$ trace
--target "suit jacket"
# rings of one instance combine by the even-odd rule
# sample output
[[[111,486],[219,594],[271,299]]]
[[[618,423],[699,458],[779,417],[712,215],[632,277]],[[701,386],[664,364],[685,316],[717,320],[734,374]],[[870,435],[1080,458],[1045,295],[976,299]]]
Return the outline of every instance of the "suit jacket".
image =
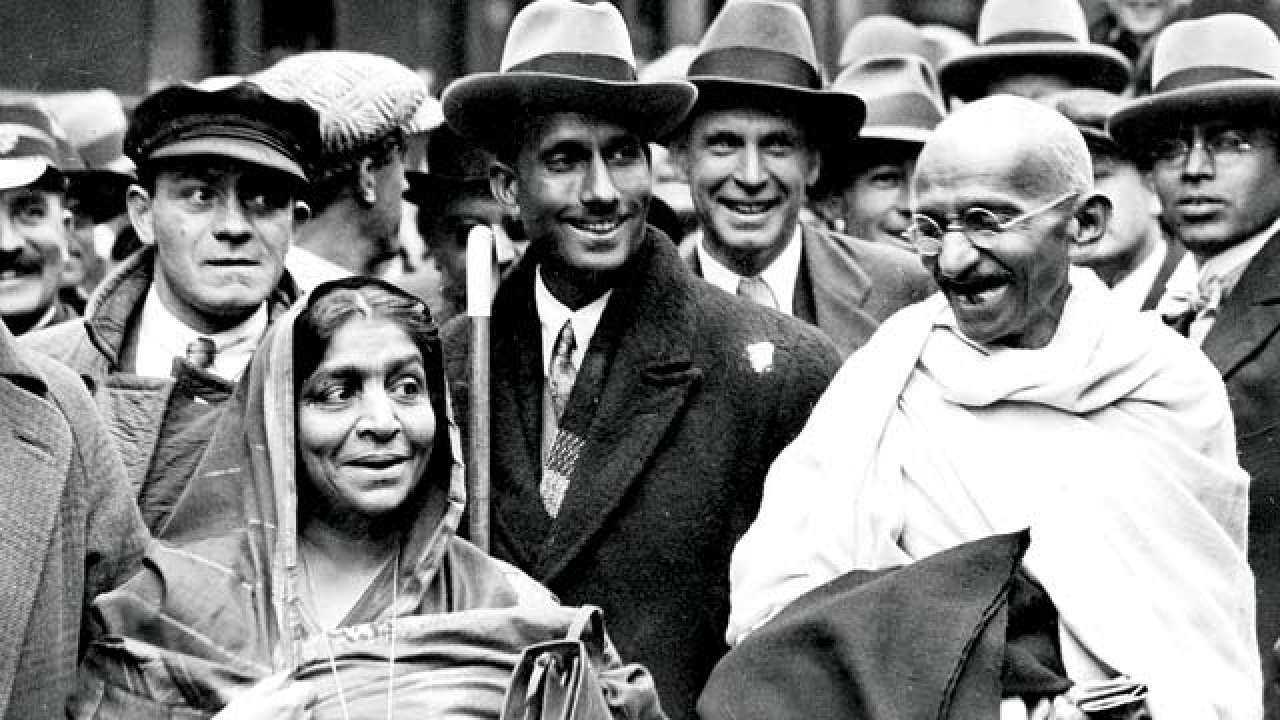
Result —
[[[688,273],[667,237],[651,229],[607,305],[583,363],[604,362],[598,395],[587,400],[595,410],[565,500],[554,521],[544,512],[539,495],[543,377],[539,323],[533,299],[535,248],[501,285],[492,310],[491,405],[492,552],[541,580],[566,604],[599,604],[624,660],[645,663],[654,676],[665,711],[673,718],[693,718],[695,701],[709,673],[723,652],[728,609],[728,562],[735,543],[755,517],[769,464],[797,433],[838,367],[838,352],[821,333],[797,321],[722,292]],[[445,355],[460,417],[467,407],[466,318],[460,318],[445,327]],[[578,382],[569,401],[572,406],[585,383]]]
[[[48,358],[18,350],[10,333],[0,326],[0,496],[0,637],[0,718],[60,718],[74,681],[78,655],[87,635],[84,609],[96,594],[111,589],[134,569],[149,542],[125,479],[124,470],[80,380],[71,372]]]
[[[802,257],[791,314],[824,331],[846,357],[865,343],[883,320],[898,310],[931,295],[937,288],[917,257],[896,247],[874,243],[835,233],[806,224],[802,226]],[[684,258],[697,276],[702,276],[701,265],[691,243],[684,248]]]
[[[1269,693],[1268,718],[1280,718],[1280,688],[1276,666],[1269,651],[1280,635],[1280,334],[1280,233],[1270,239],[1249,264],[1233,291],[1219,307],[1218,316],[1203,343],[1203,350],[1223,376],[1235,421],[1238,453],[1242,467],[1251,474],[1249,524],[1249,561],[1256,578],[1258,640],[1264,656],[1264,671]]]

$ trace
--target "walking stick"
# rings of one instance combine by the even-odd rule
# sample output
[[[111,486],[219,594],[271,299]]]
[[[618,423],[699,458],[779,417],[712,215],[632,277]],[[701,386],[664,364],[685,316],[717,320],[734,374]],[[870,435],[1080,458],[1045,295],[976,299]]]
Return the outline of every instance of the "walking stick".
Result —
[[[494,235],[489,227],[481,225],[473,228],[468,235],[466,257],[467,311],[471,327],[470,350],[470,373],[469,462],[467,466],[470,541],[483,551],[489,552],[490,500],[490,321],[495,272],[494,263]]]

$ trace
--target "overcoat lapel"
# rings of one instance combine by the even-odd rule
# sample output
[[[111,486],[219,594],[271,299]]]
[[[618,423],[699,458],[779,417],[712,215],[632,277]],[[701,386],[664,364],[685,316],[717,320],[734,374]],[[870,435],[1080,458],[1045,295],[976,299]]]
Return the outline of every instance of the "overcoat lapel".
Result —
[[[1220,312],[1203,344],[1203,349],[1225,380],[1280,328],[1280,233],[1272,237],[1250,263],[1234,290],[1220,308]]]
[[[12,337],[6,330],[0,330],[0,373],[10,382],[0,382],[0,489],[5,499],[4,510],[0,515],[0,597],[0,631],[6,639],[0,647],[0,708],[7,706],[17,659],[22,647],[40,579],[47,557],[65,487],[72,449],[72,437],[65,419],[52,404],[28,390],[45,393],[44,380],[17,358]]]
[[[503,282],[494,306],[495,324],[491,352],[492,428],[506,436],[491,444],[495,467],[504,469],[506,476],[504,491],[509,496],[502,500],[502,511],[493,513],[496,534],[508,541],[502,544],[514,562],[525,568],[533,567],[543,535],[549,526],[547,517],[535,500],[541,474],[541,402],[542,386],[540,328],[533,297],[533,273],[537,263],[531,259],[521,263],[513,275]],[[530,492],[535,498],[521,497]]]
[[[635,282],[618,288],[605,311],[587,355],[614,345],[613,353],[605,353],[605,376],[581,454],[564,502],[543,547],[535,575],[544,582],[551,582],[605,525],[651,461],[672,422],[680,415],[702,371],[692,364],[691,354],[696,330],[693,291],[675,248],[666,240],[651,233],[628,274]]]
[[[808,226],[803,226],[803,250],[801,272],[802,279],[798,280],[796,298],[796,315],[822,329],[846,355],[855,348],[861,346],[874,332],[879,324],[863,307],[872,289],[872,278],[856,263],[851,255],[838,251],[834,245],[835,239],[824,237]],[[805,317],[801,312],[802,295],[807,289],[811,294],[812,317]]]

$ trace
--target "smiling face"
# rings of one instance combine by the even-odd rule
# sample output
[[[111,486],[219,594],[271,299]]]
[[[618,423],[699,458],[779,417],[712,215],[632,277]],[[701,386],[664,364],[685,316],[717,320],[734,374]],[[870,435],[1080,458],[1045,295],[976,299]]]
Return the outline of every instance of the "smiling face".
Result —
[[[1031,348],[1043,347],[1054,335],[1069,291],[1067,250],[1071,203],[1066,203],[1031,218],[994,237],[990,249],[979,248],[960,232],[947,232],[938,255],[922,259],[948,299],[963,335],[981,344]],[[1011,137],[1007,143],[987,142],[976,136],[969,142],[948,141],[921,159],[915,182],[917,212],[934,220],[942,228],[971,208],[984,208],[1006,221],[1050,203],[1056,194],[1037,179],[1044,176],[1044,163],[1033,161],[1022,143]]]
[[[428,393],[422,354],[399,325],[384,318],[355,317],[343,324],[331,338],[321,363],[304,383],[297,405],[297,440],[299,465],[305,482],[326,513],[355,513],[366,519],[382,516],[399,508],[411,494],[428,465],[436,432],[436,418]]]
[[[920,146],[906,143],[884,143],[885,149],[878,153],[876,159],[854,175],[853,182],[845,191],[845,217],[847,232],[854,237],[881,243],[896,245],[908,249],[912,246],[902,236],[909,225],[911,215],[909,185]]]
[[[38,321],[55,301],[63,266],[69,226],[63,220],[62,194],[40,189],[36,185],[0,190],[0,314],[13,332],[21,333]]]
[[[531,244],[539,244],[546,249],[545,258],[560,275],[604,277],[624,266],[643,239],[651,184],[650,164],[642,139],[618,124],[576,113],[556,113],[544,117],[529,130],[512,167],[500,166],[492,185],[494,195],[512,212],[518,212]]]
[[[819,154],[811,147],[797,118],[748,107],[705,111],[692,121],[686,138],[676,150],[688,178],[706,249],[722,263],[743,275],[753,275],[769,265],[784,249],[795,232],[808,187],[817,181],[820,168]]]
[[[1269,131],[1240,124],[1221,121],[1193,125],[1180,134],[1185,140],[1194,140],[1185,158],[1174,161],[1155,161],[1152,175],[1166,221],[1186,247],[1198,257],[1211,257],[1246,240],[1267,228],[1280,214],[1280,153],[1275,135]],[[1251,145],[1244,152],[1213,155],[1203,145],[1225,134],[1246,138]]]
[[[189,326],[201,332],[215,332],[241,322],[261,305],[280,281],[284,259],[298,222],[306,218],[306,208],[294,202],[295,182],[280,172],[229,159],[204,157],[165,165],[156,176],[154,193],[133,185],[128,194],[130,218],[142,242],[157,246],[155,287],[166,308]]]

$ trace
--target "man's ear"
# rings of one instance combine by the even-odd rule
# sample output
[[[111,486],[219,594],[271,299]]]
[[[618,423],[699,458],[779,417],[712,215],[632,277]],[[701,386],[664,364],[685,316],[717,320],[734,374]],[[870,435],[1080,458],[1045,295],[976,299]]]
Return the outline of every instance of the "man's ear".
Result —
[[[1084,199],[1074,215],[1078,225],[1078,237],[1081,242],[1091,242],[1100,239],[1106,232],[1112,213],[1112,203],[1106,195],[1094,191]]]
[[[150,194],[140,186],[135,184],[129,186],[126,195],[126,202],[129,219],[141,243],[145,245],[154,245],[153,213],[153,200]]]
[[[502,205],[503,209],[514,214],[519,214],[518,194],[519,186],[519,179],[514,169],[500,161],[494,161],[490,164],[489,173],[489,180],[491,193],[496,200]]]
[[[377,180],[375,176],[374,159],[366,156],[361,158],[357,165],[354,179],[354,194],[358,201],[368,207],[372,207],[377,201]]]
[[[822,160],[822,153],[816,149],[811,152],[811,159],[806,177],[806,188],[813,188],[816,184],[821,176]]]
[[[301,225],[307,221],[312,217],[312,212],[308,204],[302,201],[294,201],[293,216],[295,226]]]

